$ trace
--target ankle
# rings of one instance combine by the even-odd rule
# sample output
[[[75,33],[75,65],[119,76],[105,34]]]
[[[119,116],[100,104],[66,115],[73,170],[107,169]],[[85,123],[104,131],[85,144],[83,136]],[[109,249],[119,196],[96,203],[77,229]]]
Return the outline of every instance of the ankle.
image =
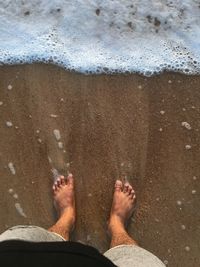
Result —
[[[112,215],[110,218],[108,225],[108,229],[111,235],[121,233],[126,232],[124,223],[121,218],[116,215]]]
[[[73,218],[74,214],[74,209],[71,207],[66,207],[68,208],[64,208],[60,210],[60,213],[59,218],[72,216]]]

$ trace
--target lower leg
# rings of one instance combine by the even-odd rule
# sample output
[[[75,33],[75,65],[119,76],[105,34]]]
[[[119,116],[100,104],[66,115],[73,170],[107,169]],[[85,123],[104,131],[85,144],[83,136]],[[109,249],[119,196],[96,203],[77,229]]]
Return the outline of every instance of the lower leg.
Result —
[[[109,227],[109,230],[111,234],[111,241],[110,248],[120,245],[137,245],[137,242],[130,237],[127,232],[124,226],[117,220],[112,224],[112,222]]]
[[[115,189],[111,211],[108,228],[111,235],[111,241],[110,248],[120,245],[137,245],[137,242],[130,237],[127,232],[125,228],[125,225],[130,217],[132,215],[135,202],[135,193],[131,185],[127,183],[124,186],[121,181],[116,181],[115,188]]]
[[[74,226],[75,220],[75,209],[74,188],[74,183],[73,176],[69,175],[65,181],[63,175],[58,178],[53,186],[54,200],[55,207],[57,211],[59,218],[57,222],[51,227],[48,230],[48,231],[56,233],[60,235],[67,241],[69,240],[69,236]]]
[[[69,229],[67,224],[66,226],[66,220],[64,215],[63,217],[59,218],[59,219],[53,226],[48,229],[48,231],[56,233],[60,235],[67,241],[69,241],[70,229]]]

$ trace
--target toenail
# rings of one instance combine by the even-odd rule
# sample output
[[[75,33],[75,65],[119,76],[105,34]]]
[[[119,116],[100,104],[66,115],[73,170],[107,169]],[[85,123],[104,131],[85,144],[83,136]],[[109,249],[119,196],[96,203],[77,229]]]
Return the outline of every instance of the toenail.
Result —
[[[67,176],[69,177],[73,177],[72,173],[71,173]]]
[[[122,182],[120,180],[116,180],[114,188],[116,189],[114,190],[121,191],[122,191]]]

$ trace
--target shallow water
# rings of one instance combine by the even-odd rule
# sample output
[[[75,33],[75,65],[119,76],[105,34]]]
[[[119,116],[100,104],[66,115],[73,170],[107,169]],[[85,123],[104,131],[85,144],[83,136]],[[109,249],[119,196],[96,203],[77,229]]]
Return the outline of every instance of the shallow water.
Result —
[[[0,173],[1,183],[0,206],[0,233],[10,226],[27,224],[40,226],[48,229],[56,220],[53,207],[52,185],[59,172],[66,175],[68,171],[73,173],[76,181],[77,221],[72,240],[84,242],[98,248],[103,252],[109,248],[109,238],[107,234],[107,222],[111,205],[114,182],[116,178],[126,179],[134,186],[137,196],[136,210],[128,228],[130,235],[138,241],[140,245],[153,253],[170,266],[193,267],[199,265],[200,203],[199,199],[200,183],[200,134],[200,77],[168,73],[148,78],[134,74],[130,75],[85,75],[69,72],[55,66],[35,64],[19,66],[5,66],[0,68],[0,100],[4,104],[0,105]],[[12,128],[6,125],[7,120],[12,122]],[[64,145],[61,149],[58,145],[59,141]],[[12,90],[7,89],[10,83]]]

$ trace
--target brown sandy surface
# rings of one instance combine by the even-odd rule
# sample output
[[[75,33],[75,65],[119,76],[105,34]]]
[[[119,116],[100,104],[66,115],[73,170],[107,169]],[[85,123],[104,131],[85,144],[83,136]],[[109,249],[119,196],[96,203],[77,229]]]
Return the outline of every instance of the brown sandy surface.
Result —
[[[109,240],[106,234],[106,223],[109,214],[115,178],[126,177],[136,187],[137,197],[137,209],[129,227],[130,234],[138,241],[141,246],[154,253],[164,261],[168,261],[168,266],[193,267],[199,266],[200,258],[199,250],[200,244],[200,203],[199,199],[200,185],[200,78],[169,73],[149,78],[145,78],[138,75],[114,75],[86,76],[65,71],[56,66],[32,65],[1,67],[0,73],[0,104],[0,175],[1,183],[0,206],[0,232],[8,227],[19,224],[33,224],[47,228],[53,224],[56,218],[54,213],[51,188],[52,181],[51,167],[66,171],[72,171],[76,179],[76,191],[78,218],[73,240],[78,240],[97,247],[102,251],[108,250]],[[59,129],[64,148],[60,149],[53,133],[53,129]],[[14,203],[20,203],[25,217],[19,214]],[[12,174],[8,166],[9,161],[13,163],[17,174]],[[182,126],[181,122],[188,122],[193,129],[189,130]],[[12,121],[12,127],[6,126],[6,121]],[[12,84],[12,89],[8,90],[8,84]],[[13,189],[14,193],[9,193],[8,189]],[[190,149],[186,149],[185,145],[190,145]],[[48,157],[53,161],[50,165]]]

